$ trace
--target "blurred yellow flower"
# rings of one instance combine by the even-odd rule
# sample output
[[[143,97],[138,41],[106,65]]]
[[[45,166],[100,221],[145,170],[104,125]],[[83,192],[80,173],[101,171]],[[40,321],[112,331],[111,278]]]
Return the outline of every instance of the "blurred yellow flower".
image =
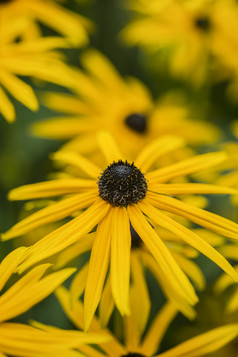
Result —
[[[238,333],[238,324],[231,324],[222,326],[190,339],[164,352],[158,354],[158,349],[164,336],[177,313],[172,303],[166,303],[155,316],[147,330],[138,324],[138,318],[141,311],[137,309],[138,297],[132,287],[132,304],[133,308],[130,316],[124,318],[122,327],[123,342],[119,341],[116,336],[111,333],[112,340],[106,343],[99,344],[100,350],[84,345],[79,347],[79,350],[84,353],[89,357],[156,357],[200,357],[218,350],[237,337]],[[68,317],[77,328],[83,329],[83,309],[82,302],[79,300],[72,305],[71,302],[71,296],[67,289],[61,287],[56,290],[56,295]],[[94,317],[90,331],[106,331],[101,329],[99,321]]]
[[[109,337],[102,334],[85,334],[80,332],[60,330],[56,332],[45,333],[45,332],[24,324],[6,321],[16,317],[25,312],[49,295],[73,273],[75,269],[69,268],[43,276],[51,264],[43,264],[34,268],[18,280],[9,288],[2,293],[0,297],[0,356],[11,355],[25,357],[54,357],[58,356],[75,357],[81,357],[82,356],[71,349],[81,344],[88,343],[95,343],[107,341]],[[22,261],[27,248],[22,247],[13,251],[4,258],[0,265],[0,289],[3,290],[7,282],[11,278],[17,267]]]
[[[45,0],[5,0],[0,2],[0,21],[1,25],[8,26],[10,20],[11,23],[15,21],[22,20],[26,21],[28,24],[21,36],[26,39],[33,39],[37,37],[42,36],[39,24],[40,23],[52,29],[65,37],[74,45],[85,45],[88,41],[88,36],[87,32],[92,28],[92,23],[87,19],[58,4],[59,1]]]
[[[140,152],[133,163],[129,163],[121,152],[110,134],[102,130],[97,137],[99,147],[105,159],[106,164],[103,170],[82,156],[76,153],[63,151],[55,154],[55,159],[77,167],[85,172],[91,179],[83,179],[75,177],[61,179],[24,186],[11,191],[9,196],[10,200],[22,200],[53,196],[66,197],[37,212],[18,223],[2,236],[3,241],[26,233],[42,225],[68,217],[75,212],[77,217],[58,228],[33,245],[25,254],[25,260],[20,267],[21,271],[38,262],[69,247],[97,226],[95,239],[92,248],[85,292],[85,325],[87,329],[99,303],[111,256],[110,270],[113,298],[122,315],[130,313],[129,304],[130,258],[131,244],[130,222],[158,264],[158,268],[169,286],[173,287],[184,301],[192,305],[198,301],[193,287],[157,233],[150,224],[150,219],[159,226],[173,233],[179,238],[205,255],[219,266],[237,281],[237,274],[225,258],[203,239],[198,235],[168,216],[164,211],[176,214],[204,227],[230,238],[238,239],[238,225],[222,217],[183,202],[170,196],[198,194],[224,194],[238,192],[232,188],[194,183],[168,183],[174,178],[186,176],[217,164],[224,160],[224,153],[220,152],[201,155],[155,170],[151,170],[155,161],[164,155],[184,145],[183,141],[176,137],[164,137],[153,141]]]
[[[236,34],[238,30],[238,6],[236,0],[183,0],[179,1],[175,0],[154,0],[150,1],[142,0],[131,0],[129,7],[136,12],[137,16],[122,32],[122,36],[125,42],[131,45],[139,45],[153,52],[163,49],[168,52],[170,70],[173,75],[187,79],[192,80],[194,84],[199,85],[203,83],[207,78],[211,79],[212,68],[219,66],[220,71],[227,70],[232,70],[231,76],[237,66],[238,54],[238,40]]]
[[[15,112],[14,107],[6,93],[6,91],[28,108],[34,111],[38,109],[38,101],[30,85],[24,82],[19,76],[25,76],[34,78],[65,86],[72,86],[68,67],[64,64],[60,55],[54,49],[68,46],[64,39],[57,37],[38,38],[33,40],[16,42],[17,37],[25,28],[27,22],[20,20],[12,21],[5,27],[1,27],[0,36],[0,113],[10,122],[15,121]]]
[[[93,153],[96,149],[95,135],[97,130],[105,129],[111,132],[118,141],[122,142],[127,152],[133,156],[149,142],[156,137],[171,134],[180,135],[193,145],[202,145],[216,141],[219,135],[219,129],[210,123],[198,120],[191,114],[191,110],[180,100],[179,95],[167,95],[162,99],[154,101],[148,88],[141,82],[134,77],[122,78],[115,68],[104,55],[93,49],[82,54],[81,61],[85,71],[75,70],[72,76],[75,82],[74,94],[48,93],[43,97],[45,105],[61,114],[61,116],[33,124],[33,134],[40,136],[57,139],[73,139],[64,146],[69,150],[76,150],[84,154]]]

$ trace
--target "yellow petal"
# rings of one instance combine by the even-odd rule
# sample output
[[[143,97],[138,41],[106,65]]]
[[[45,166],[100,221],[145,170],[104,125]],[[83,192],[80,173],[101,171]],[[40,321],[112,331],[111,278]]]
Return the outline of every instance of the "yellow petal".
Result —
[[[75,276],[71,284],[70,289],[71,301],[72,305],[78,300],[83,293],[86,285],[87,276],[88,272],[88,264],[86,263],[78,272]]]
[[[173,213],[188,219],[206,228],[214,231],[217,233],[231,238],[238,239],[238,225],[235,223],[218,215],[212,213],[187,204],[183,202],[167,196],[155,194],[148,192],[147,197],[152,204],[160,209]]]
[[[111,288],[111,282],[110,278],[107,278],[104,289],[103,290],[102,296],[100,300],[99,309],[99,317],[102,328],[107,326],[115,305],[112,295]]]
[[[193,338],[187,341],[182,343],[166,352],[160,354],[154,357],[200,357],[209,353],[213,352],[217,350],[228,343],[235,338],[238,334],[238,327],[237,323],[232,325],[228,325],[217,328]]]
[[[59,151],[55,153],[52,156],[54,160],[59,160],[65,162],[65,163],[73,165],[79,168],[85,172],[88,176],[92,178],[97,179],[100,173],[101,169],[90,161],[78,153],[74,152]]]
[[[14,107],[10,100],[9,100],[7,96],[1,86],[0,89],[0,113],[5,117],[7,121],[11,123],[15,121],[15,112]]]
[[[165,184],[157,184],[153,183],[155,184],[150,184],[148,185],[148,189],[154,192],[161,194],[171,195],[190,194],[237,194],[238,192],[237,190],[229,187],[227,187],[205,184],[188,183],[174,184],[167,183]]]
[[[128,314],[130,313],[129,302],[130,269],[130,261],[131,239],[129,220],[129,218],[125,207],[118,207],[111,209],[114,211],[113,216],[112,228],[111,233],[111,251],[110,272],[112,293],[116,304],[119,310],[122,315]]]
[[[33,199],[53,196],[57,196],[70,193],[78,193],[85,189],[95,189],[96,185],[95,180],[73,179],[61,179],[59,180],[54,180],[27,185],[22,186],[14,189],[10,191],[8,198],[11,200],[20,200]]]
[[[173,258],[167,247],[165,245],[148,222],[147,222],[145,217],[137,205],[128,206],[128,211],[131,223],[132,223],[133,227],[145,244],[158,263],[161,269],[171,284],[173,284],[175,289],[177,289],[184,298],[192,304],[197,303],[197,298],[194,290],[191,284],[186,276],[182,271]]]
[[[157,350],[168,328],[172,321],[175,317],[177,313],[177,311],[172,304],[168,303],[166,303],[163,307],[157,314],[154,318],[152,323],[150,327],[145,336],[141,345],[141,353],[144,354],[151,355],[152,357]]]
[[[150,182],[159,183],[166,182],[177,177],[193,174],[214,166],[222,162],[226,159],[226,154],[223,152],[218,152],[214,153],[210,153],[196,156],[176,163],[160,169],[151,172],[147,174],[147,178]]]
[[[88,330],[93,316],[100,300],[105,279],[108,268],[110,252],[111,234],[112,214],[112,210],[110,209],[108,214],[98,225],[94,242],[91,253],[89,265],[89,269],[87,279],[84,298],[84,305],[85,311],[84,315],[85,325],[85,330]]]
[[[158,210],[151,205],[143,202],[144,203],[139,203],[139,206],[143,212],[151,218],[158,224],[164,228],[172,232],[176,235],[182,239],[187,243],[202,253],[217,264],[222,269],[226,272],[236,281],[238,281],[238,275],[234,269],[223,256],[205,241],[193,232],[188,229],[169,217]]]
[[[121,154],[117,145],[113,138],[108,132],[104,131],[100,131],[97,136],[97,138],[100,149],[102,152],[105,158],[107,165],[109,165],[113,163],[115,161],[117,161],[121,159],[123,160],[122,154]]]
[[[92,230],[103,218],[107,213],[110,206],[101,200],[97,200],[94,204],[79,216],[74,219],[61,227],[52,232],[35,244],[29,249],[25,255],[25,260],[20,266],[18,270],[20,273],[32,265],[61,251],[74,243],[79,239]]]
[[[4,241],[24,234],[34,230],[37,228],[49,223],[57,221],[69,216],[74,212],[80,210],[89,206],[95,201],[95,197],[97,196],[97,192],[93,191],[90,191],[85,193],[75,195],[72,197],[64,199],[40,210],[36,212],[22,220],[5,233],[1,235],[1,239]]]
[[[184,145],[184,141],[180,138],[175,136],[165,136],[153,141],[153,142],[146,146],[139,154],[135,161],[135,165],[139,168],[141,168],[144,172],[148,171],[148,170],[158,158],[174,150],[179,148]]]

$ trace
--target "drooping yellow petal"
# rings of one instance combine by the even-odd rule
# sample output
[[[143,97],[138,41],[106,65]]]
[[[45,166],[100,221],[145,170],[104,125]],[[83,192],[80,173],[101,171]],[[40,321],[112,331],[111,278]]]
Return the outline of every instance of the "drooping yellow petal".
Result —
[[[115,212],[113,212],[113,219],[111,233],[111,251],[110,272],[112,293],[116,304],[119,310],[122,315],[127,315],[130,313],[129,300],[130,271],[130,260],[131,238],[129,220],[129,218],[125,207],[117,207],[111,209]]]
[[[82,295],[86,285],[87,276],[88,272],[88,264],[86,263],[78,272],[75,276],[72,282],[70,287],[71,303],[74,304],[80,297]]]
[[[4,241],[11,239],[29,232],[34,230],[37,228],[49,223],[57,221],[69,216],[74,212],[88,207],[94,202],[97,195],[97,191],[91,190],[89,192],[78,194],[55,203],[36,212],[22,220],[15,225],[9,230],[5,233],[1,235],[1,239]]]
[[[151,172],[147,174],[147,179],[151,182],[161,183],[166,182],[177,177],[193,174],[212,167],[221,163],[226,159],[226,154],[223,152],[216,152],[214,153],[210,153],[196,156],[176,163]]]
[[[231,221],[213,213],[198,208],[164,195],[160,195],[148,192],[147,193],[147,197],[150,202],[155,206],[161,209],[178,215],[188,219],[206,228],[214,231],[217,233],[231,238],[238,239],[238,225]]]
[[[200,357],[209,353],[213,352],[217,350],[228,343],[232,340],[237,337],[238,333],[238,324],[232,324],[217,328],[193,338],[183,343],[182,343],[166,352],[160,354],[154,357]]]
[[[108,277],[105,284],[100,301],[99,306],[99,319],[102,327],[106,327],[113,311],[115,305],[112,294],[111,287],[111,279]]]
[[[62,180],[54,180],[27,185],[22,186],[14,189],[10,191],[8,198],[11,200],[20,200],[33,199],[53,196],[57,196],[72,193],[78,193],[82,190],[87,189],[95,189],[96,185],[95,180],[77,179],[64,179],[66,180],[60,179]]]
[[[172,232],[194,248],[198,250],[206,256],[213,261],[225,271],[236,281],[238,281],[238,275],[234,269],[223,256],[205,241],[193,232],[188,229],[166,215],[158,210],[148,203],[143,202],[139,202],[139,206],[143,212],[151,218],[158,224],[164,228]]]
[[[139,168],[143,170],[144,172],[148,171],[148,170],[158,158],[170,152],[183,146],[184,144],[184,140],[178,137],[174,136],[165,136],[153,141],[142,150],[139,154],[135,161],[135,165]]]
[[[238,289],[237,286],[234,292],[230,298],[226,307],[226,312],[230,314],[236,312],[238,309]]]
[[[100,131],[97,136],[97,138],[100,149],[102,152],[105,158],[107,165],[109,165],[113,163],[115,161],[117,161],[121,159],[123,160],[123,157],[119,150],[119,149],[116,143],[111,135],[106,131]]]
[[[169,280],[171,284],[173,284],[175,289],[179,291],[182,296],[191,304],[196,303],[197,299],[195,292],[191,284],[186,276],[182,271],[173,258],[167,247],[165,245],[148,222],[138,206],[136,205],[128,206],[128,211],[131,223],[132,223],[133,227],[145,244],[158,263],[161,269]]]
[[[145,273],[140,260],[140,256],[139,252],[135,251],[134,253],[132,250],[131,257],[131,264],[132,278],[133,290],[131,300],[131,309],[135,316],[136,323],[138,331],[143,335],[149,317],[151,305],[149,293],[146,280]],[[140,298],[137,297],[140,296]]]
[[[149,329],[145,336],[141,345],[141,353],[143,354],[152,356],[157,351],[158,347],[160,344],[172,320],[173,320],[177,313],[177,311],[171,303],[166,303],[163,307],[157,314],[154,318],[152,324]]]
[[[197,264],[196,266],[196,263],[189,259],[188,259],[181,255],[174,252],[172,252],[172,254],[174,258],[182,269],[195,285],[196,285],[197,289],[202,290],[205,288],[206,282],[201,270],[199,268]]]
[[[110,253],[111,233],[112,215],[113,211],[110,209],[107,216],[98,224],[96,235],[92,249],[90,258],[89,267],[85,291],[84,300],[84,306],[85,310],[84,315],[85,326],[85,330],[88,330],[91,323],[92,318],[98,305],[102,292],[103,286],[108,268],[109,262]]]
[[[107,213],[110,206],[101,200],[97,200],[94,204],[79,216],[74,219],[61,227],[52,232],[35,244],[29,249],[25,255],[25,260],[18,269],[20,273],[32,265],[59,252],[73,244],[79,239],[92,230],[103,218]]]
[[[74,165],[82,170],[90,177],[94,179],[97,179],[101,171],[101,169],[90,161],[78,153],[75,152],[59,151],[52,155],[53,159],[62,161],[68,164]]]

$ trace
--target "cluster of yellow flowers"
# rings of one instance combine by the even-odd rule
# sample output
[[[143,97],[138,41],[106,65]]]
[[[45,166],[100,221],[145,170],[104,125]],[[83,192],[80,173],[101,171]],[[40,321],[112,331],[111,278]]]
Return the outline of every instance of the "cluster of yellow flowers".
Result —
[[[8,195],[10,201],[25,201],[23,218],[1,235],[1,246],[5,248],[6,242],[22,235],[22,240],[0,262],[0,317],[0,356],[39,357],[200,357],[217,351],[238,337],[238,322],[234,320],[203,332],[165,350],[161,342],[168,330],[173,328],[174,320],[179,313],[189,320],[197,319],[197,302],[206,290],[206,265],[199,258],[201,254],[223,270],[213,286],[214,298],[219,300],[228,288],[232,287],[231,293],[224,304],[224,316],[238,314],[238,225],[222,208],[224,195],[231,197],[229,203],[236,211],[238,192],[238,146],[235,140],[228,142],[222,127],[198,115],[182,91],[159,94],[135,76],[123,77],[102,51],[90,46],[93,31],[97,33],[99,25],[67,7],[77,8],[77,3],[48,0],[0,0],[0,115],[12,124],[19,115],[15,99],[32,111],[37,111],[40,105],[56,114],[30,125],[30,133],[36,141],[40,138],[64,140],[63,146],[49,156],[57,169],[46,181],[13,188]],[[114,39],[122,46],[136,46],[142,59],[140,66],[147,66],[155,82],[159,81],[158,73],[164,71],[169,78],[174,77],[199,91],[211,89],[216,83],[226,81],[227,97],[237,101],[238,77],[238,4],[235,0],[131,0],[120,4],[120,11],[125,10],[127,21]],[[69,330],[32,320],[30,313],[32,307],[47,297],[54,293],[62,309],[75,328]],[[79,66],[66,64],[66,55],[69,49],[79,50]],[[233,120],[231,134],[238,138],[238,122]],[[25,312],[29,312],[28,323],[16,319]],[[58,89],[43,89],[44,82],[55,85]],[[219,208],[213,207],[211,195],[215,195]],[[41,83],[41,90],[33,91],[36,85]]]

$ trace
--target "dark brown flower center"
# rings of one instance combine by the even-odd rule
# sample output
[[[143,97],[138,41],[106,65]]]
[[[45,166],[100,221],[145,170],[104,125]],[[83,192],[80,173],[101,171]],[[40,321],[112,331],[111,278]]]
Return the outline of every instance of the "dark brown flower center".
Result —
[[[195,19],[194,23],[196,27],[197,28],[205,32],[209,31],[211,27],[211,22],[209,18],[210,17],[204,16],[200,16]]]
[[[137,202],[145,197],[147,189],[147,183],[145,178],[141,171],[133,163],[131,164],[126,161],[119,160],[118,162],[114,162],[105,169],[102,173],[97,183],[99,188],[99,196],[104,200],[108,202],[114,206],[126,206]]]
[[[8,3],[14,1],[12,0],[0,0],[0,4],[3,4]]]
[[[142,134],[146,132],[147,130],[147,117],[143,114],[137,113],[133,113],[126,117],[125,122],[125,123],[129,128],[138,133]]]

